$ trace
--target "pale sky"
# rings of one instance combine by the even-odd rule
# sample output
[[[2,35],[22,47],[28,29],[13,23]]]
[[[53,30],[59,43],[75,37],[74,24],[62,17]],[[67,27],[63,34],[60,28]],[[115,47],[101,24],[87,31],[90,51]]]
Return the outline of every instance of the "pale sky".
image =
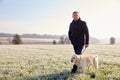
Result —
[[[120,0],[0,0],[0,32],[11,33],[16,33],[21,34],[28,33],[33,34],[31,33],[44,34],[51,34],[60,35],[65,34],[67,35],[69,27],[69,25],[72,20],[72,12],[75,11],[79,11],[81,19],[87,22],[88,28],[89,28],[90,36],[95,37],[100,39],[103,38],[108,38],[112,36],[118,38],[120,38]]]

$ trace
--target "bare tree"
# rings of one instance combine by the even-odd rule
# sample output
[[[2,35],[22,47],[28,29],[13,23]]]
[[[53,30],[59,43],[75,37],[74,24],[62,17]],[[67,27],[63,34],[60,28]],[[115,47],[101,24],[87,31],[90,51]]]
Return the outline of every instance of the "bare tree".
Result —
[[[60,39],[60,44],[64,44],[64,36],[61,36]]]
[[[68,37],[66,36],[61,36],[60,39],[60,44],[70,44],[70,41]]]
[[[68,37],[65,37],[64,42],[66,44],[70,44],[71,43]]]
[[[8,37],[7,40],[10,45],[12,42],[12,41],[11,37]]]
[[[17,34],[16,34],[13,39],[12,42],[14,44],[22,44],[21,36]]]

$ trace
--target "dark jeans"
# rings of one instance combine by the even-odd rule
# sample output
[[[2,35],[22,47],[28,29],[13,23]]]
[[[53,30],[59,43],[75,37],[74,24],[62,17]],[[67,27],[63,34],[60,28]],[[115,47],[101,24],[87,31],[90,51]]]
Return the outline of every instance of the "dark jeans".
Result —
[[[73,43],[73,46],[75,54],[79,55],[83,54],[81,52],[83,48],[84,45],[83,44],[79,44],[75,45]]]
[[[80,44],[74,45],[73,43],[73,49],[74,47],[75,54],[79,55],[83,54],[81,52],[83,48],[84,45]],[[74,64],[72,69],[71,73],[75,73],[77,70],[77,65]]]

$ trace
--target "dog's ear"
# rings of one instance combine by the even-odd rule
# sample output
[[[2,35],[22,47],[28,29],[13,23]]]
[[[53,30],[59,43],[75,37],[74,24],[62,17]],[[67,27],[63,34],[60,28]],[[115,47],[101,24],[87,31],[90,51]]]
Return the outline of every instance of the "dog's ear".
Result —
[[[72,61],[76,59],[76,55],[74,53],[71,58],[71,62],[74,62]]]

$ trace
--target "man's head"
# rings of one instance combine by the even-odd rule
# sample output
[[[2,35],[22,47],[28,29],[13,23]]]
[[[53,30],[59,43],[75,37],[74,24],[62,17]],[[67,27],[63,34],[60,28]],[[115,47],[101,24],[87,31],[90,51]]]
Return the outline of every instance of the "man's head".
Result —
[[[77,21],[80,17],[80,16],[78,11],[74,11],[72,15],[74,21]]]

